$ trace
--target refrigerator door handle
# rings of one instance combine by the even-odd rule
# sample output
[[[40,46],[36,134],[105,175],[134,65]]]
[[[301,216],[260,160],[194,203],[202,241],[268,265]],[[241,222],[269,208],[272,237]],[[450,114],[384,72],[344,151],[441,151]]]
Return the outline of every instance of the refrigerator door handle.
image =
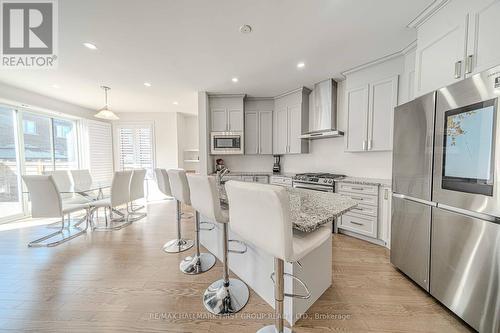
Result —
[[[499,224],[500,224],[500,218],[495,216],[478,212],[471,211],[455,207],[443,204],[438,204],[437,207],[444,210],[462,215],[466,216],[467,217],[474,218],[494,223]]]
[[[438,207],[437,203],[430,201],[413,197],[404,195],[403,194],[393,193],[392,196],[396,198],[403,199],[426,205],[434,207]]]

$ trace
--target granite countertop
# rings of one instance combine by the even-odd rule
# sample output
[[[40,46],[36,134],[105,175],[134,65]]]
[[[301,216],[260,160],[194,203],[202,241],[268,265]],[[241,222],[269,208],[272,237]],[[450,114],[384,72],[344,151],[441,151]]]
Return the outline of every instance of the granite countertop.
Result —
[[[352,177],[344,177],[346,178],[341,178],[335,179],[335,182],[342,182],[355,184],[366,185],[379,185],[389,187],[391,187],[392,183],[393,182],[389,179],[380,179],[372,178]]]
[[[224,176],[229,176],[277,176],[293,178],[295,175],[294,173],[283,173],[263,172],[259,172],[239,171],[231,171]]]
[[[288,193],[290,206],[290,217],[292,221],[294,229],[304,232],[312,232],[325,224],[333,221],[333,219],[340,216],[357,205],[355,201],[339,194],[284,187]],[[227,197],[225,191],[224,186],[219,186],[219,193],[223,207],[227,208]]]

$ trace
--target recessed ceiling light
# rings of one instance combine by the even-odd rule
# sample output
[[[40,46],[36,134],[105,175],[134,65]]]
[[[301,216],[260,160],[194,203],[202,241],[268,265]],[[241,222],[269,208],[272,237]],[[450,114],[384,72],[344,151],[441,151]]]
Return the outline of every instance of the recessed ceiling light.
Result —
[[[92,50],[97,50],[97,46],[91,43],[87,42],[83,43],[84,46]]]
[[[300,62],[296,65],[298,66],[296,67],[300,69],[305,67],[305,63],[304,62]]]
[[[243,25],[239,28],[240,32],[246,34],[251,32],[252,31],[252,27],[249,25],[245,24]]]
[[[179,104],[176,100],[175,102],[174,100],[173,105],[178,105]]]
[[[144,82],[144,86],[149,87],[153,86],[152,85],[152,84],[148,82]]]
[[[232,80],[232,82],[237,83],[239,81],[237,77],[233,77]]]
[[[61,87],[59,85],[55,84],[53,84],[52,87],[56,89],[59,89]]]

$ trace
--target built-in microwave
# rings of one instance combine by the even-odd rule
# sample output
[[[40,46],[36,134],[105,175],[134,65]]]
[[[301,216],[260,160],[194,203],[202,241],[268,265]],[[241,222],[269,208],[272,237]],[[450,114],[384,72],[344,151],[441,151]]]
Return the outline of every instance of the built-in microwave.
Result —
[[[214,155],[244,154],[244,139],[243,132],[239,131],[237,132],[211,132],[211,154]]]

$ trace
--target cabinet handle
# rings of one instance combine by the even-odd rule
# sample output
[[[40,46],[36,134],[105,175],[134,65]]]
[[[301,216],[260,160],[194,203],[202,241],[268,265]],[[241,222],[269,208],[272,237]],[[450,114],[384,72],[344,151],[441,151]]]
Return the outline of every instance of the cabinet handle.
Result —
[[[364,199],[360,197],[351,197],[351,199],[356,200],[358,200],[363,201]]]
[[[462,67],[462,61],[457,61],[455,64],[455,79],[460,79],[462,75],[461,73]]]
[[[367,150],[372,150],[372,140],[368,140]]]
[[[362,146],[362,150],[367,150],[367,144],[366,140],[363,140]]]
[[[358,187],[351,187],[351,189],[356,190],[364,191],[364,188]]]
[[[355,225],[362,226],[365,224],[361,223],[352,221],[349,222]]]
[[[363,208],[356,207],[352,208],[352,209],[360,211],[364,211],[364,209]]]
[[[466,60],[466,74],[471,74],[473,70],[473,55],[469,55]]]

